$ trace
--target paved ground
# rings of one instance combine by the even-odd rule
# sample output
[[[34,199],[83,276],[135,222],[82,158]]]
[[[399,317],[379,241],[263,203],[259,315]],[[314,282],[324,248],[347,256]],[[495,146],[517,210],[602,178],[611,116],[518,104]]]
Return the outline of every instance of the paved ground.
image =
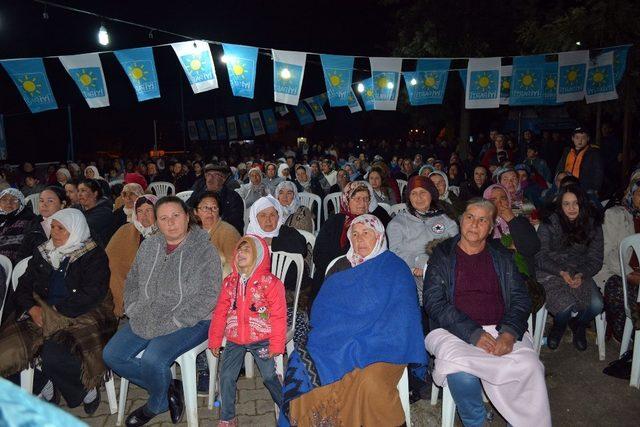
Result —
[[[586,352],[578,353],[571,344],[571,334],[569,330],[560,348],[554,352],[542,348],[541,358],[546,367],[547,384],[550,398],[554,426],[640,426],[640,390],[629,387],[627,381],[619,380],[602,374],[602,369],[611,361],[617,358],[619,345],[611,341],[607,343],[607,361],[599,362],[594,333],[589,334],[590,346]],[[274,407],[269,395],[259,378],[249,379],[241,378],[239,382],[239,394],[237,410],[241,426],[275,426]],[[412,405],[412,425],[417,426],[440,426],[441,405],[432,406],[426,401],[421,401]],[[95,415],[90,418],[85,417],[82,409],[69,410],[73,414],[85,420],[89,425],[99,427],[115,425],[116,415],[109,415],[106,394],[103,389],[102,396],[103,402]],[[131,384],[129,389],[126,413],[144,404],[147,392]],[[202,397],[199,401],[199,418],[201,426],[215,426],[218,415],[217,409],[213,411],[206,410],[206,398]],[[150,426],[165,427],[173,426],[167,413],[154,419]],[[499,417],[491,424],[502,427],[506,423]],[[119,380],[116,380],[116,390],[119,391]],[[186,426],[186,419],[179,425]]]

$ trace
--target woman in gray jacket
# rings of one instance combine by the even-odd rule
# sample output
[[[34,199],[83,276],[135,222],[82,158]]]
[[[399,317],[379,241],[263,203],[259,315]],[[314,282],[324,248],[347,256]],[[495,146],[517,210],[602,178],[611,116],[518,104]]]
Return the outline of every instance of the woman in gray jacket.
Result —
[[[173,385],[170,367],[177,357],[207,340],[210,317],[218,296],[222,280],[221,261],[215,247],[210,244],[208,233],[191,223],[186,205],[176,196],[166,196],[156,203],[155,212],[160,232],[145,239],[139,249],[133,265],[127,276],[124,293],[124,306],[129,322],[114,335],[104,350],[103,359],[120,376],[128,379],[148,391],[149,398],[146,404],[138,408],[129,415],[126,421],[127,426],[142,426],[157,415],[168,410],[174,423],[181,418],[183,406],[180,388]],[[139,358],[135,357],[143,350],[143,355]]]

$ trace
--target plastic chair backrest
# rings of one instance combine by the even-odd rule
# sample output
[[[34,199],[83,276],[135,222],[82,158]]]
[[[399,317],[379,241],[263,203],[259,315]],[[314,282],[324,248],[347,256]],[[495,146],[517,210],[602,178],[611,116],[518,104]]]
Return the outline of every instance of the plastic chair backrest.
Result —
[[[335,258],[329,263],[325,271],[325,279],[326,277],[326,276],[330,270],[338,260],[339,260],[346,257],[346,255],[342,255],[342,256]]]
[[[176,194],[176,196],[186,203],[187,201],[191,196],[193,192],[194,191],[189,190],[187,191],[183,191]]]
[[[13,290],[15,291],[18,285],[19,279],[25,272],[27,268],[28,263],[32,256],[29,256],[16,264],[13,269],[12,274],[12,282]]]
[[[390,214],[392,217],[396,215],[402,211],[407,211],[407,205],[404,203],[400,203],[398,204],[392,205],[390,209]]]
[[[334,209],[334,213],[338,213],[340,205],[340,197],[342,196],[342,192],[334,192],[336,193],[331,193],[326,196],[323,202],[324,221],[328,220],[329,214],[329,203],[332,202]]]
[[[11,283],[12,271],[13,267],[11,262],[5,255],[0,255],[0,265],[4,270],[6,276],[5,287],[5,291],[1,301],[0,310],[0,322],[1,322],[4,306],[9,289],[9,284]]]
[[[296,264],[296,283],[291,330],[295,330],[298,302],[304,269],[304,260],[301,254],[295,254],[282,251],[272,252],[271,259],[271,272],[284,283],[286,275],[292,263]]]
[[[304,230],[297,230],[305,239],[307,243],[307,244],[311,245],[312,250],[315,246],[316,236],[315,236],[311,233]]]
[[[169,182],[164,182],[161,181],[152,183],[148,186],[148,190],[154,193],[158,198],[166,196],[170,194],[175,194],[175,188],[173,184]],[[171,191],[169,194],[169,189]]]
[[[321,198],[315,194],[306,192],[302,192],[298,194],[300,201],[302,205],[307,207],[315,217],[314,220],[314,234],[318,234],[320,226],[321,204]],[[315,204],[315,210],[313,209]]]
[[[631,319],[631,311],[627,292],[628,286],[626,277],[628,264],[625,260],[626,256],[629,252],[629,250],[633,250],[637,256],[640,256],[640,233],[625,237],[620,243],[619,252],[620,270],[623,286],[624,305],[626,316]],[[640,292],[638,296],[638,301],[640,301]]]
[[[407,182],[406,180],[398,179],[395,181],[397,182],[401,197],[402,197],[404,190],[407,184]]]
[[[116,185],[125,183],[123,179],[115,179],[111,181],[110,180],[109,185],[110,187],[114,187]]]
[[[33,211],[35,215],[39,215],[39,194],[41,193],[35,193],[30,195],[25,198],[25,204],[31,204],[32,211]]]

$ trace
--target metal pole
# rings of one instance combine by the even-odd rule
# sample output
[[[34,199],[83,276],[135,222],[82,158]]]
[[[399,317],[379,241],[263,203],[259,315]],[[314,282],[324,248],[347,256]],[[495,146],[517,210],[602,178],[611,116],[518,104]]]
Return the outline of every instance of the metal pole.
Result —
[[[67,154],[67,160],[69,160],[73,161],[74,159],[74,151],[73,130],[73,126],[71,106],[69,105],[68,104],[67,109],[69,134],[69,138]]]
[[[154,136],[154,151],[157,151],[158,149],[157,136],[157,122],[154,118],[153,122]]]

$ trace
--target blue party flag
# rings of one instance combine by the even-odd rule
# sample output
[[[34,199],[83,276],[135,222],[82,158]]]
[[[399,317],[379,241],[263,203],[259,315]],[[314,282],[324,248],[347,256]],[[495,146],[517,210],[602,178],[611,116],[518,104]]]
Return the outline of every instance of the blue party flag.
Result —
[[[417,67],[415,72],[407,72],[403,73],[410,103],[415,106],[419,105],[438,104],[442,103],[446,87],[450,63],[450,59],[419,59],[417,62]]]
[[[26,59],[4,60],[0,62],[11,78],[21,94],[28,108],[34,113],[58,108],[41,58],[34,58],[30,59]]]
[[[304,125],[309,124],[314,122],[313,116],[305,106],[303,102],[300,102],[294,109],[295,114],[296,114],[301,125]]]
[[[254,95],[258,48],[246,46],[223,43],[224,56],[223,57],[227,67],[231,88],[234,96],[244,97],[253,99]]]
[[[599,102],[617,99],[618,95],[616,90],[614,68],[614,51],[608,51],[597,56],[590,65],[587,72],[586,87],[586,102],[589,103]]]
[[[197,120],[196,123],[198,138],[201,141],[205,141],[210,139],[208,133],[206,124],[205,124],[204,120]]]
[[[557,98],[558,72],[558,63],[554,61],[555,62],[546,62],[544,70],[544,84],[543,88],[544,92],[543,97],[543,105],[558,105]]]
[[[242,114],[238,116],[238,117],[240,125],[240,128],[242,136],[246,138],[250,138],[253,136],[251,123],[250,119],[249,114]]]
[[[467,70],[465,69],[461,70],[459,70],[458,73],[463,85],[463,87],[466,91]]]
[[[234,116],[230,116],[226,118],[227,129],[228,135],[229,140],[234,140],[238,138],[238,135],[236,121]]]
[[[134,89],[139,102],[151,99],[160,98],[160,93],[153,52],[152,47],[137,48],[115,51],[113,52],[127,75]]]
[[[627,56],[630,45],[623,46],[612,48],[607,48],[602,50],[602,54],[613,50],[613,64],[615,80],[615,84],[618,85],[622,79],[626,68]]]
[[[476,108],[498,108],[500,103],[500,91],[501,57],[493,57],[491,58],[470,58],[468,62],[467,73],[467,79],[465,95],[465,108],[469,109]]]
[[[175,52],[186,75],[194,93],[199,93],[218,88],[218,84],[217,77],[210,50],[209,43],[202,41],[187,41],[170,44]]]
[[[307,98],[303,100],[308,104],[308,105],[316,121],[326,120],[327,118],[318,96]]]
[[[265,127],[268,134],[274,134],[278,132],[278,128],[276,118],[273,109],[266,109],[261,111],[264,119]]]
[[[290,51],[272,50],[272,54],[274,67],[274,98],[275,102],[292,105],[298,105],[302,86],[306,61],[306,53]]]
[[[217,135],[219,140],[223,140],[227,139],[226,123],[224,118],[216,118],[216,125]]]
[[[206,119],[205,122],[208,132],[210,136],[211,140],[218,140],[215,120],[211,119]]]
[[[373,80],[371,77],[360,82],[363,85],[364,89],[360,94],[366,111],[370,111],[374,109],[374,97]]]
[[[513,63],[510,94],[509,101],[509,105],[514,106],[535,105],[539,105],[543,104],[544,71],[545,65],[545,55],[534,55],[532,56],[518,56],[513,59]]]
[[[587,66],[589,59],[589,50],[579,51],[563,52],[558,54],[558,74],[559,72],[557,100],[561,102],[578,101],[583,99],[585,94],[586,74]]]
[[[350,56],[326,55],[320,55],[324,75],[325,83],[327,90],[327,96],[331,107],[336,107],[347,106],[351,87],[354,62],[354,57]]]

